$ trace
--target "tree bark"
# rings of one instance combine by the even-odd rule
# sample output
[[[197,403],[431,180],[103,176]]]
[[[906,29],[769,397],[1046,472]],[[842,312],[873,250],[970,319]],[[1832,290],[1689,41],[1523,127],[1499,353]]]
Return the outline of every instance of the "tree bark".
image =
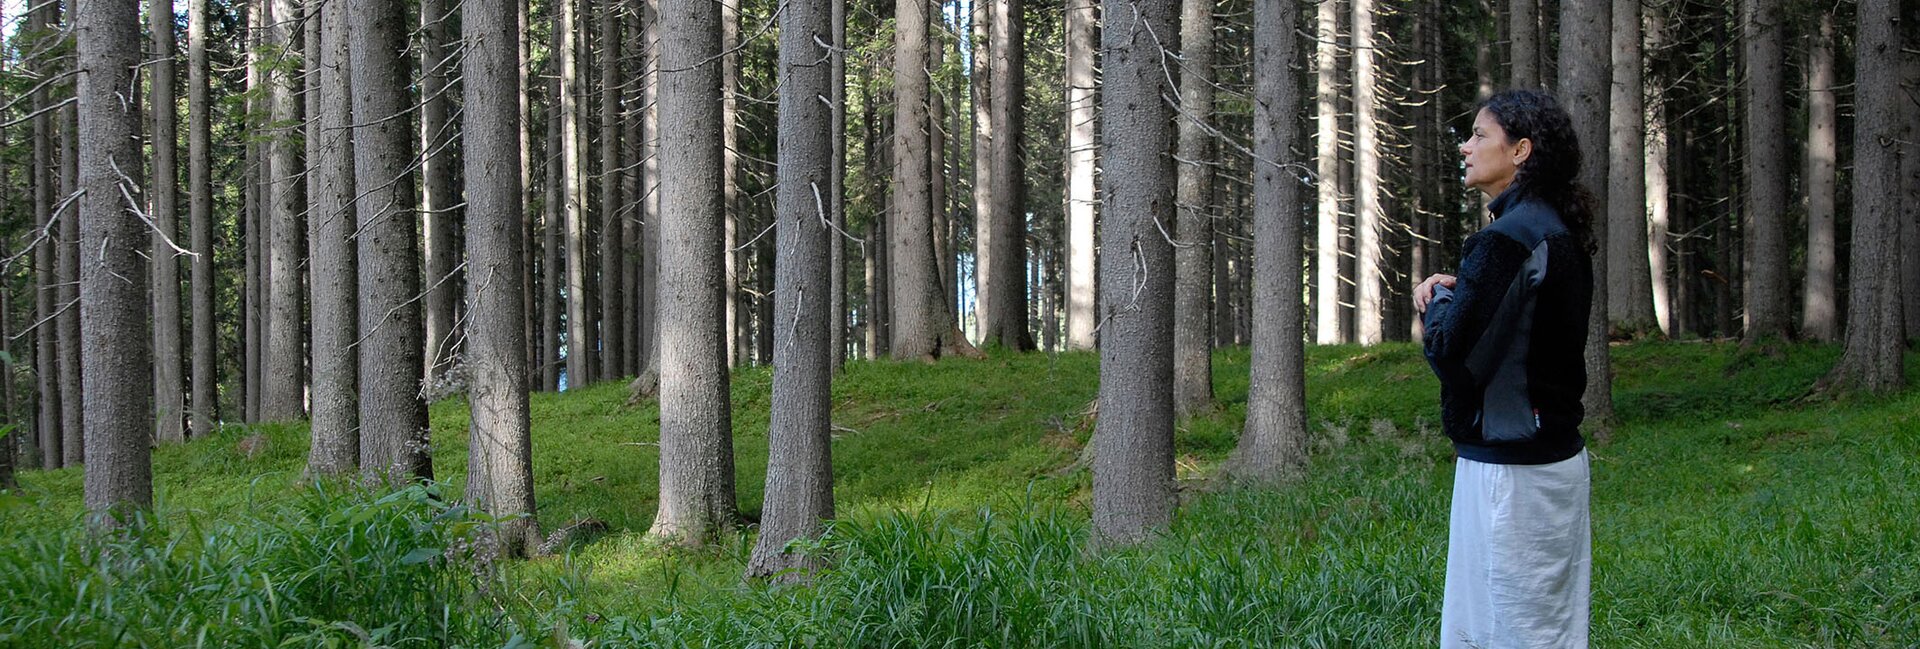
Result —
[[[819,197],[829,191],[833,151],[831,109],[818,101],[828,94],[833,72],[815,64],[830,53],[820,43],[831,43],[831,10],[826,0],[790,0],[780,17],[778,154],[777,235],[774,378],[768,436],[770,449],[760,532],[747,568],[749,576],[803,576],[819,564],[819,557],[788,550],[793,540],[818,537],[824,530],[824,521],[834,515],[830,440],[831,386],[830,314],[818,307],[830,285],[830,232]]]
[[[88,405],[84,415],[85,459],[84,498],[97,526],[114,527],[130,522],[131,510],[149,508],[152,501],[150,446],[154,432],[150,367],[151,353],[147,346],[146,266],[138,242],[150,240],[141,218],[132,176],[141,170],[140,152],[135,145],[140,125],[132,102],[126,101],[126,89],[132,86],[140,47],[138,3],[133,0],[80,0],[73,15],[79,75],[77,85],[79,189],[80,250],[95,251],[79,268],[80,346]]]
[[[887,229],[889,249],[892,318],[889,349],[894,359],[936,359],[955,344],[953,319],[948,313],[934,248],[933,205],[930,193],[928,92],[928,9],[926,0],[900,0],[896,2],[896,53],[893,67],[895,96],[891,217]]]
[[[56,229],[75,218],[70,209],[55,213],[56,191],[53,115],[48,91],[42,87],[31,92],[34,116],[31,121],[32,165],[30,172],[34,216],[40,238],[34,245],[36,284],[35,373],[40,397],[37,427],[42,468],[52,470],[63,467],[63,400],[66,392],[61,369],[59,322],[65,310],[78,308],[64,300],[62,264],[66,240]],[[27,13],[26,31],[32,35],[33,47],[44,52],[25,61],[30,73],[43,78],[53,73],[42,45],[56,19],[57,3],[43,3]]]
[[[456,272],[461,255],[456,233],[460,217],[456,192],[454,146],[459,140],[449,119],[452,88],[448,78],[446,48],[451,17],[447,0],[420,0],[420,86],[419,141],[425,272],[422,280],[426,289],[424,367],[427,386],[438,386],[457,361],[459,344],[455,329],[455,309],[461,293]]]
[[[320,32],[319,56],[313,70],[318,106],[311,118],[315,121],[316,144],[309,156],[308,218],[311,277],[313,383],[311,424],[312,438],[306,471],[309,477],[344,475],[357,471],[360,457],[359,402],[359,370],[356,346],[359,324],[355,227],[354,143],[350,132],[354,122],[349,66],[349,9],[344,1],[318,4]]]
[[[746,357],[744,346],[737,344],[741,324],[740,301],[740,255],[733,251],[738,245],[739,227],[745,215],[738,197],[738,134],[737,93],[739,89],[740,58],[737,52],[740,20],[738,0],[723,0],[721,45],[724,55],[722,79],[722,132],[724,137],[722,175],[725,235],[724,246],[728,252],[725,256],[725,310],[724,325],[727,356],[731,365],[745,365]]]
[[[1538,34],[1539,24],[1540,0],[1511,0],[1509,5],[1510,65],[1509,83],[1513,88],[1538,89],[1543,87],[1541,76],[1541,57]],[[1566,4],[1573,3],[1562,0]]]
[[[407,42],[403,6],[380,0],[350,0],[350,84],[353,94],[355,185],[361,189],[356,204],[359,310],[358,358],[360,373],[361,471],[371,478],[392,482],[433,477],[426,410],[420,394],[424,345],[420,306],[414,297],[420,293],[419,254],[413,177],[408,169],[415,158],[405,119],[394,118],[409,105],[405,82],[407,67],[401,55]]]
[[[1906,40],[1902,48],[1902,77],[1906,86],[1900,102],[1905,121],[1898,185],[1902,186],[1900,204],[1904,206],[1901,249],[1909,252],[1901,255],[1901,288],[1904,307],[1905,336],[1910,343],[1920,344],[1920,256],[1910,253],[1920,249],[1920,38],[1913,26],[1920,23],[1920,3],[1906,2],[1901,19]]]
[[[185,440],[184,356],[181,341],[180,260],[173,247],[178,240],[178,188],[176,106],[174,99],[174,17],[170,1],[149,3],[149,26],[152,47],[150,88],[152,153],[151,216],[155,231],[151,239],[153,326],[155,437],[157,442],[176,442]]]
[[[538,285],[535,278],[537,263],[536,215],[532,207],[536,190],[534,181],[532,96],[534,91],[530,81],[532,73],[530,3],[516,0],[513,4],[516,16],[515,33],[517,44],[516,75],[521,91],[517,93],[517,120],[515,126],[518,138],[517,154],[520,166],[519,189],[524,198],[522,202],[521,249],[523,336],[525,351],[526,385],[531,389],[540,389],[542,349],[538,326],[540,317]]]
[[[581,27],[576,0],[558,0],[561,24],[555,35],[554,56],[559,59],[560,87],[562,218],[564,225],[566,323],[565,382],[568,390],[593,383],[591,357],[595,345],[591,319],[594,310],[588,290],[585,200],[583,110],[580,104],[585,95],[583,72],[580,68],[581,47],[578,43]]]
[[[1833,15],[1821,10],[1815,33],[1809,36],[1806,75],[1808,103],[1808,136],[1805,155],[1806,218],[1807,222],[1806,267],[1801,329],[1802,335],[1812,340],[1831,341],[1838,338],[1837,304],[1835,202],[1838,152],[1836,122],[1837,107],[1832,46],[1834,35]]]
[[[1065,160],[1067,229],[1066,254],[1066,347],[1071,350],[1094,350],[1096,344],[1094,332],[1098,322],[1096,299],[1095,213],[1097,205],[1095,178],[1096,91],[1095,78],[1098,34],[1096,0],[1067,0],[1065,20],[1066,111],[1067,115]]]
[[[1299,183],[1280,165],[1291,158],[1301,85],[1292,62],[1298,59],[1295,24],[1298,14],[1290,3],[1260,2],[1254,5],[1254,240],[1254,276],[1251,367],[1246,424],[1229,464],[1231,475],[1241,480],[1268,481],[1289,479],[1303,475],[1306,465],[1306,416],[1304,352],[1302,285],[1303,242]]]
[[[1315,341],[1321,345],[1348,342],[1342,316],[1347,307],[1342,304],[1342,245],[1340,197],[1341,185],[1337,181],[1340,175],[1339,109],[1338,10],[1338,0],[1320,0],[1316,12],[1315,43],[1315,111],[1316,181],[1315,312]]]
[[[1173,463],[1173,410],[1168,386],[1172,379],[1172,250],[1161,228],[1173,215],[1173,164],[1164,153],[1174,144],[1172,114],[1162,99],[1171,89],[1161,66],[1162,49],[1151,34],[1173,34],[1177,5],[1171,0],[1106,0],[1102,74],[1103,152],[1108,179],[1102,220],[1101,301],[1106,314],[1102,329],[1098,420],[1094,436],[1092,522],[1096,546],[1129,545],[1149,539],[1170,522],[1175,503]]]
[[[1610,52],[1611,6],[1606,2],[1568,2],[1561,3],[1561,50],[1558,63],[1559,94],[1571,118],[1581,148],[1582,166],[1575,181],[1591,190],[1607,186],[1609,174],[1607,102],[1610,96],[1611,58]],[[1594,289],[1586,347],[1587,385],[1583,400],[1587,428],[1598,442],[1609,437],[1613,414],[1607,290],[1609,273],[1607,254],[1595,254],[1592,262]],[[1592,235],[1599,250],[1607,250],[1609,236],[1607,198],[1604,192],[1594,193]]]
[[[972,93],[973,125],[973,194],[975,246],[974,265],[974,298],[973,319],[976,339],[984,342],[988,332],[984,322],[987,301],[992,290],[988,243],[992,235],[995,210],[998,206],[995,183],[998,177],[994,172],[994,140],[1000,132],[995,127],[996,113],[992,110],[994,81],[992,59],[993,37],[991,27],[998,0],[970,0],[972,52],[970,59],[970,85]]]
[[[990,53],[991,78],[990,107],[995,133],[991,140],[991,167],[994,204],[985,228],[976,230],[982,281],[979,314],[983,343],[990,345],[997,343],[1016,351],[1032,350],[1033,344],[1027,321],[1024,160],[1021,150],[1023,144],[1025,88],[1024,4],[1021,0],[993,0]]]
[[[304,224],[302,220],[304,201],[299,185],[303,169],[298,151],[301,116],[299,100],[301,71],[294,46],[293,29],[300,21],[292,0],[270,0],[267,35],[273,70],[266,75],[271,125],[266,143],[268,151],[268,277],[266,349],[260,417],[266,421],[292,421],[305,417],[303,376],[305,362],[304,309],[301,276]]]
[[[846,244],[848,224],[846,218],[846,52],[846,0],[830,0],[830,22],[834,47],[831,51],[830,103],[832,107],[830,180],[828,191],[828,206],[832,232],[830,236],[830,310],[834,319],[829,331],[831,355],[828,361],[835,375],[841,370],[847,356],[848,332],[847,267]]]
[[[717,3],[677,3],[664,7],[660,16],[659,123],[676,125],[660,132],[660,267],[674,270],[659,277],[660,459],[659,509],[648,535],[670,543],[702,544],[734,522],[735,506],[728,367],[724,337],[723,193],[713,179],[719,177],[723,159],[721,132],[720,12]]]
[[[659,152],[661,134],[657,100],[659,92],[661,62],[659,42],[660,10],[658,0],[646,0],[644,4],[647,18],[643,37],[648,55],[642,86],[644,161],[641,168],[643,192],[640,202],[642,230],[640,238],[641,258],[641,301],[640,337],[646,349],[643,368],[629,388],[635,397],[652,396],[658,392],[660,365],[660,329],[662,322],[659,316],[660,238],[658,226],[661,216],[661,204]]]
[[[462,67],[464,164],[467,207],[466,249],[468,260],[466,347],[471,422],[467,500],[501,521],[498,539],[509,554],[526,555],[536,550],[540,541],[535,519],[528,398],[524,352],[522,300],[522,194],[515,188],[520,177],[517,121],[521,79],[510,70],[517,66],[515,0],[469,0],[463,4],[461,23],[465,51]]]
[[[243,422],[251,423],[260,421],[260,403],[262,390],[263,338],[264,284],[267,278],[261,252],[265,230],[263,210],[265,183],[268,171],[262,145],[256,141],[246,143],[245,176],[242,239],[244,248],[246,284],[244,288],[242,327],[244,342],[242,358],[243,379],[240,383],[241,400],[244,404]],[[260,44],[267,20],[265,2],[246,4],[248,27],[245,38],[247,69],[244,125],[248,132],[257,132],[263,128],[256,117],[263,112],[262,98],[266,93]]]
[[[601,342],[598,375],[607,378],[624,376],[621,362],[625,355],[626,333],[620,326],[625,308],[621,268],[624,258],[621,248],[624,238],[624,219],[620,216],[624,201],[620,179],[622,161],[620,91],[623,83],[618,55],[622,47],[622,21],[618,19],[619,4],[608,2],[600,10],[599,22],[601,67],[599,151],[600,155],[599,278],[598,290],[600,306],[599,335]]]
[[[1642,19],[1639,0],[1613,0],[1611,51],[1614,80],[1610,87],[1610,178],[1607,186],[1609,211],[1607,251],[1613,271],[1608,280],[1610,319],[1615,329],[1636,335],[1653,332],[1657,326],[1651,292],[1652,282],[1647,239],[1645,149],[1647,113],[1643,94]]]
[[[1181,59],[1178,129],[1175,245],[1174,364],[1173,400],[1176,416],[1187,417],[1204,410],[1212,401],[1212,274],[1213,216],[1211,206],[1214,160],[1212,143],[1214,2],[1210,0],[1183,0],[1180,42]]]
[[[79,465],[87,460],[86,405],[96,397],[84,387],[82,312],[80,285],[83,278],[81,262],[83,206],[76,194],[82,190],[79,160],[78,114],[77,104],[59,111],[61,116],[60,193],[68,204],[60,221],[61,273],[60,302],[66,306],[59,318],[60,383],[62,391],[62,467]],[[78,16],[68,18],[77,23]]]
[[[1835,388],[1850,388],[1870,393],[1891,393],[1904,387],[1902,286],[1899,278],[1900,258],[1913,252],[1901,249],[1901,218],[1899,170],[1900,100],[1897,84],[1900,40],[1897,28],[1897,3],[1893,0],[1861,0],[1858,9],[1854,154],[1852,239],[1847,320],[1842,357],[1822,383]]]
[[[1752,343],[1768,339],[1783,339],[1791,335],[1789,302],[1792,288],[1788,279],[1787,204],[1786,143],[1789,139],[1785,120],[1786,96],[1783,80],[1784,35],[1780,24],[1782,7],[1778,0],[1742,0],[1744,60],[1747,77],[1745,87],[1745,172],[1744,240],[1747,244],[1745,282],[1746,325],[1743,342]]]
[[[188,129],[190,246],[197,254],[191,259],[192,323],[191,436],[198,437],[212,434],[220,417],[218,401],[217,324],[215,317],[216,276],[214,268],[210,124],[212,107],[209,97],[208,23],[208,0],[189,0],[189,124]]]
[[[1356,341],[1367,346],[1382,342],[1386,332],[1385,277],[1386,252],[1382,238],[1386,223],[1381,201],[1382,152],[1376,114],[1381,109],[1377,94],[1376,63],[1375,0],[1352,0],[1354,137],[1355,301]]]
[[[561,352],[563,335],[561,287],[565,280],[561,215],[565,198],[565,186],[561,161],[556,158],[563,148],[561,143],[559,83],[556,79],[548,84],[550,100],[546,111],[547,129],[545,155],[545,199],[542,210],[542,229],[544,237],[542,271],[540,275],[542,302],[542,335],[543,357],[541,385],[545,391],[558,391],[560,371],[563,363]],[[554,13],[557,34],[560,11]]]

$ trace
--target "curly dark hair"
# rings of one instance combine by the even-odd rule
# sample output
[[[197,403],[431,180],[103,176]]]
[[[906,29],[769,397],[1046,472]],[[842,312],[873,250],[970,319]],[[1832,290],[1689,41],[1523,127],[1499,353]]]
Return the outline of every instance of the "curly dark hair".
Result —
[[[1592,235],[1594,197],[1590,190],[1576,180],[1582,164],[1581,147],[1569,115],[1553,95],[1534,90],[1507,90],[1491,96],[1481,104],[1506,133],[1509,142],[1531,139],[1532,148],[1529,157],[1518,168],[1513,185],[1508,190],[1535,195],[1556,210],[1564,223],[1583,243],[1591,254],[1597,247]]]

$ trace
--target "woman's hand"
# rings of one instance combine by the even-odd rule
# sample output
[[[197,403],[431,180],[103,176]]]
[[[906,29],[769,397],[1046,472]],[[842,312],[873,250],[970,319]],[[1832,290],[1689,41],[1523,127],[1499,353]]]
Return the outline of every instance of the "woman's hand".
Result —
[[[1450,289],[1456,286],[1457,280],[1455,276],[1444,274],[1434,274],[1419,284],[1413,291],[1413,306],[1418,313],[1425,313],[1428,305],[1434,295],[1434,286],[1444,286]]]

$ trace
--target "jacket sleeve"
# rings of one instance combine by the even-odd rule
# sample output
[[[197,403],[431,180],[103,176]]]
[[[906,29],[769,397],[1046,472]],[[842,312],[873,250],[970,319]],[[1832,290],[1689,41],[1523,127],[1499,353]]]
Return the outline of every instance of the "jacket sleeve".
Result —
[[[1423,319],[1423,337],[1426,355],[1435,365],[1464,370],[1465,360],[1488,327],[1512,283],[1526,263],[1529,253],[1520,243],[1499,232],[1483,231],[1471,237],[1464,244],[1463,257],[1455,286],[1451,291],[1438,286]]]

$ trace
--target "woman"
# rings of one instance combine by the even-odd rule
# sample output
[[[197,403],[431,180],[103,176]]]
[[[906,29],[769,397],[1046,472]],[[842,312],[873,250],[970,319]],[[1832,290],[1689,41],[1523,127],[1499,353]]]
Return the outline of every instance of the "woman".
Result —
[[[1458,277],[1437,273],[1414,290],[1414,307],[1423,314],[1426,355],[1440,381],[1443,430],[1453,441],[1457,456],[1442,623],[1441,647],[1507,648],[1586,647],[1590,580],[1589,463],[1579,428],[1584,414],[1581,399],[1586,381],[1584,355],[1592,290],[1589,193],[1573,181],[1580,167],[1580,149],[1568,115],[1551,95],[1532,91],[1508,91],[1489,98],[1477,113],[1471,137],[1459,148],[1465,159],[1465,184],[1486,193],[1495,222],[1466,239]]]

